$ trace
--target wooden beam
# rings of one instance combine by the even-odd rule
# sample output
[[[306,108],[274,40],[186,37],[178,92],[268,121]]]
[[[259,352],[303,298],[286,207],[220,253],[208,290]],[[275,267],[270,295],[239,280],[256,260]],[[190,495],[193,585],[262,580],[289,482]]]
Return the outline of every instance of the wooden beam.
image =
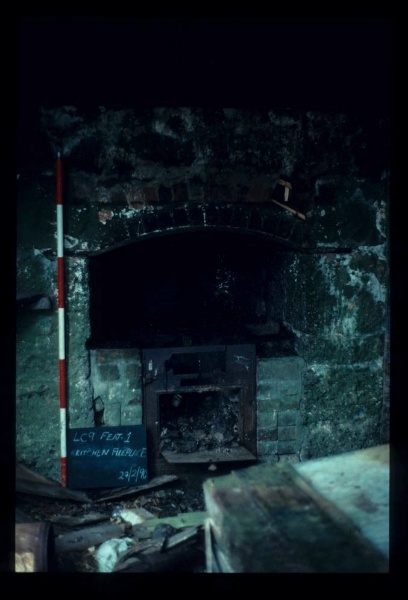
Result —
[[[306,220],[306,216],[302,213],[293,208],[278,201],[273,199],[271,199],[272,201],[273,202],[279,206],[287,210],[293,214],[297,216],[303,220]]]

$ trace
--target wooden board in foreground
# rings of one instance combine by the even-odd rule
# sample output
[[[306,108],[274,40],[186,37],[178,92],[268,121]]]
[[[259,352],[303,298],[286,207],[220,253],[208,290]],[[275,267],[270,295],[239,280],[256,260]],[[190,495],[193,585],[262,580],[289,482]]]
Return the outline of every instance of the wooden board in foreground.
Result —
[[[367,527],[363,528],[342,509],[342,504],[320,494],[300,472],[289,463],[278,463],[274,465],[258,465],[234,471],[229,475],[207,480],[203,485],[208,518],[205,524],[207,572],[290,573],[387,573],[389,568],[387,556],[376,547],[364,533]],[[364,485],[364,479],[355,475],[354,486]],[[375,521],[375,511],[368,515]],[[375,486],[375,472],[371,476]],[[347,470],[347,461],[343,468]],[[365,460],[360,467],[364,468]]]

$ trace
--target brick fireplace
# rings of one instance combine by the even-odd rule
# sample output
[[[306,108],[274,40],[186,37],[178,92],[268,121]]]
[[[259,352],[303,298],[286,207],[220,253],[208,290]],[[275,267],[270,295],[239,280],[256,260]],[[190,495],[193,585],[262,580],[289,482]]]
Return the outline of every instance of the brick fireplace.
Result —
[[[17,294],[27,301],[19,310],[17,327],[16,422],[18,460],[34,465],[46,475],[59,479],[60,454],[59,425],[58,318],[54,151],[61,146],[64,180],[64,260],[68,426],[72,428],[146,424],[153,472],[210,465],[218,458],[265,462],[306,460],[389,442],[389,313],[387,128],[385,122],[339,114],[291,110],[188,107],[115,110],[96,106],[89,112],[75,106],[41,110],[37,131],[18,174]],[[236,361],[233,356],[250,357],[248,372]],[[156,368],[159,376],[148,383]]]
[[[278,283],[284,252],[276,242],[246,232],[198,231],[158,237],[95,256],[89,262],[89,281],[91,334],[88,342],[91,358],[91,377],[95,398],[95,421],[105,425],[120,425],[138,422],[146,425],[150,468],[151,473],[163,473],[202,464],[255,462],[259,459],[277,460],[278,453],[295,456],[297,451],[301,392],[301,360],[296,356],[293,333],[279,320]],[[290,364],[296,360],[297,369]]]

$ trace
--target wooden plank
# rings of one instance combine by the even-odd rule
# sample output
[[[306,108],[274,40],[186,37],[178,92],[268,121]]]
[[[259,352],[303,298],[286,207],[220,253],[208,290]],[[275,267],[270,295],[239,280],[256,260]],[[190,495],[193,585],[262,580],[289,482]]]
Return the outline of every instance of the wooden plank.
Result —
[[[228,572],[292,572],[335,573],[362,572],[366,573],[387,572],[388,564],[380,553],[360,535],[356,527],[346,518],[332,518],[335,511],[329,512],[318,503],[306,484],[299,487],[297,483],[298,474],[289,463],[279,463],[275,465],[258,465],[234,471],[229,475],[204,482],[203,486],[208,515],[212,522],[212,530],[218,550],[226,559]]]
[[[306,216],[302,213],[293,208],[278,201],[273,199],[271,199],[274,203],[290,212],[303,220],[306,220]]]
[[[177,529],[188,527],[194,527],[204,525],[205,518],[207,517],[207,511],[194,511],[196,512],[181,513],[176,516],[159,518],[151,518],[147,519],[140,525],[134,525],[132,529],[137,532],[138,527],[143,528],[150,532],[154,530],[157,525],[162,524],[167,524]]]
[[[117,573],[154,573],[167,572],[172,573],[190,572],[194,564],[199,558],[201,552],[197,546],[196,539],[198,532],[195,527],[190,530],[181,534],[176,534],[167,539],[167,543],[151,541],[137,544],[121,555],[114,567],[112,572]]]
[[[390,483],[390,449],[388,444],[300,463],[293,465],[295,469],[309,485],[317,492],[316,501],[325,502],[326,510],[335,507],[341,507],[341,512],[345,514],[361,532],[385,557],[389,558],[389,505]]]
[[[61,534],[55,538],[55,549],[57,553],[64,553],[72,551],[85,550],[91,547],[99,545],[109,539],[123,537],[125,532],[125,528],[123,524],[108,523],[97,526],[88,527],[72,532]]]
[[[125,534],[137,536],[139,531],[153,532],[157,525],[162,524],[167,524],[177,529],[181,529],[188,528],[190,531],[186,535],[182,534],[173,540],[174,545],[192,536],[192,531],[198,527],[204,525],[204,521],[207,515],[207,512],[193,512],[191,513],[182,513],[174,517],[162,518],[148,518],[142,524],[134,525],[130,528],[123,524],[111,523],[107,523],[99,525],[86,527],[75,531],[62,534],[55,538],[55,548],[57,553],[63,553],[71,551],[85,550],[93,546],[97,546],[109,539],[123,537]]]
[[[216,543],[213,530],[214,528],[214,524],[210,518],[207,518],[205,522],[205,543],[206,565],[206,573],[232,573],[233,571],[229,561],[219,544]]]
[[[80,502],[90,502],[90,498],[85,492],[64,488],[57,484],[40,483],[38,482],[26,480],[16,480],[16,491],[27,494],[40,496],[64,500],[70,500]]]
[[[92,524],[100,523],[105,521],[109,521],[111,516],[109,513],[105,514],[95,512],[91,512],[82,516],[64,515],[51,515],[48,519],[51,523],[64,526],[73,528],[76,527],[81,527]]]
[[[35,471],[20,463],[16,463],[16,479],[19,481],[28,481],[45,484],[59,486],[59,483],[53,480],[42,475]]]
[[[178,480],[178,476],[174,475],[162,475],[151,479],[149,483],[143,485],[130,488],[121,488],[114,490],[109,494],[99,498],[95,502],[103,502],[128,496],[137,494],[175,481]]]
[[[214,555],[213,538],[211,530],[211,522],[209,518],[206,518],[204,523],[205,533],[205,544],[206,566],[206,573],[213,573],[218,571],[214,567],[214,561],[213,559]]]
[[[180,544],[190,540],[197,537],[198,532],[200,527],[194,526],[191,527],[183,528],[182,530],[169,537],[165,544],[165,549],[167,550],[172,548]]]

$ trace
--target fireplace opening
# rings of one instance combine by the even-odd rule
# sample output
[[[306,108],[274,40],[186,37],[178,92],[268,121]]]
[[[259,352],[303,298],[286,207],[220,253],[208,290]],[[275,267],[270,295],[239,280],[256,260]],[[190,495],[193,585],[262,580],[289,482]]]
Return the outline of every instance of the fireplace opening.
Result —
[[[157,472],[157,466],[163,459],[168,463],[174,464],[209,463],[231,461],[256,461],[256,402],[255,393],[256,357],[254,345],[241,345],[209,346],[150,349],[143,349],[143,404],[148,441],[152,450],[153,470]]]
[[[260,236],[227,231],[191,231],[145,239],[90,257],[89,270],[91,332],[88,347],[168,347],[211,344],[263,343],[268,341],[280,346],[280,352],[293,353],[293,336],[278,319],[276,301],[281,295],[278,278],[284,253],[277,244]]]
[[[167,460],[188,462],[190,458],[197,462],[197,452],[204,462],[213,461],[233,456],[241,446],[239,416],[240,388],[235,386],[221,391],[209,391],[205,393],[193,392],[181,392],[159,395],[160,439],[160,452]]]

